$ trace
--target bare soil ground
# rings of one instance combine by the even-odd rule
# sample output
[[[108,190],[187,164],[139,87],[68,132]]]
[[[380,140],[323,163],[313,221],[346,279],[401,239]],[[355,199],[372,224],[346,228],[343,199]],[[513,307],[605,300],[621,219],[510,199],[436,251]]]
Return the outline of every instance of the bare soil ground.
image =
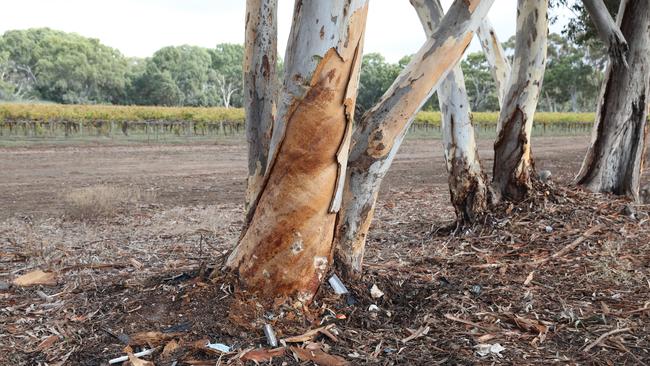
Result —
[[[566,188],[578,168],[587,145],[586,137],[537,138],[534,147],[537,169],[551,169],[555,184],[541,187],[538,195],[519,205],[504,205],[479,225],[459,232],[446,228],[453,220],[439,140],[407,140],[384,184],[368,245],[366,273],[358,282],[347,283],[351,297],[338,297],[324,284],[315,303],[299,312],[288,308],[274,315],[260,311],[256,317],[243,316],[241,300],[232,295],[233,282],[225,276],[207,277],[235,241],[241,225],[245,170],[245,146],[241,143],[150,146],[44,147],[0,149],[0,365],[97,365],[124,354],[124,348],[129,342],[134,349],[158,347],[153,359],[157,365],[246,363],[246,349],[267,347],[260,322],[272,323],[280,339],[328,324],[328,329],[306,342],[289,344],[302,349],[278,350],[272,364],[299,364],[320,354],[322,366],[343,361],[322,355],[337,355],[351,364],[389,365],[394,364],[650,364],[650,225],[647,205],[630,205],[626,200]],[[102,184],[153,192],[149,199],[122,205],[115,216],[81,221],[66,217],[65,193]],[[31,287],[10,286],[15,277],[39,269],[53,273],[55,284]],[[204,339],[233,346],[230,354],[213,354],[195,342]],[[481,155],[488,172],[491,168],[491,142],[480,141]],[[373,300],[369,289],[374,283],[386,294]],[[144,338],[139,332],[157,332]]]

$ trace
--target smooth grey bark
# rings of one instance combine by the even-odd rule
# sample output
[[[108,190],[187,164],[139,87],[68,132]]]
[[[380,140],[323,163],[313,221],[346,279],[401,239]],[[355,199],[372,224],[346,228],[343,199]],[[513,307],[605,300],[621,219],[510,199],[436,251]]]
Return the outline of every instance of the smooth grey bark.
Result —
[[[639,201],[640,178],[643,168],[648,136],[647,118],[648,114],[648,91],[650,87],[650,6],[648,0],[622,0],[620,7],[617,22],[629,46],[628,60],[629,68],[621,63],[609,62],[601,92],[590,145],[577,178],[577,183],[595,192],[607,192],[619,195],[626,195]]]
[[[506,56],[503,48],[497,37],[496,33],[490,21],[486,17],[477,30],[477,36],[479,40],[487,61],[490,66],[492,75],[496,83],[499,105],[503,106],[508,85],[508,81],[511,73],[511,66],[509,61]]]
[[[442,118],[442,141],[448,175],[448,181],[452,205],[454,206],[458,221],[462,223],[468,223],[473,221],[487,210],[489,192],[486,177],[481,166],[476,143],[469,100],[466,89],[463,72],[460,65],[456,65],[442,82],[437,90]],[[433,37],[435,28],[443,17],[444,12],[439,0],[410,0],[418,15],[427,37]]]
[[[542,85],[546,63],[548,24],[547,14],[548,6],[547,0],[518,0],[517,27],[514,57],[505,100],[500,112],[497,129],[498,135],[494,145],[495,155],[493,173],[493,188],[497,199],[521,200],[532,190],[532,178],[534,170],[531,154],[531,135],[534,115]]]
[[[278,83],[276,70],[277,60],[277,0],[247,0],[246,5],[245,36],[244,81],[244,101],[246,120],[246,128],[248,147],[248,174],[245,207],[247,214],[258,194],[267,168],[267,161],[271,137],[276,111],[276,104]]]
[[[615,62],[620,62],[627,66],[626,55],[629,48],[626,40],[619,27],[611,16],[607,8],[602,0],[583,0],[583,3],[593,22],[599,36],[608,48],[608,52],[611,58]]]

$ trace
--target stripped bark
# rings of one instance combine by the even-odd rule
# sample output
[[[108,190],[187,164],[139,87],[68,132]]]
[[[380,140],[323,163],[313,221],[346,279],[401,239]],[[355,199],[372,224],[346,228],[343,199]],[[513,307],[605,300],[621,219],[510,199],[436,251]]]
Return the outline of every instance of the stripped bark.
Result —
[[[487,180],[480,163],[470,108],[469,100],[466,90],[463,72],[460,66],[456,65],[441,83],[437,91],[442,119],[442,140],[447,170],[451,201],[457,216],[457,220],[461,223],[470,223],[487,210],[489,194]],[[444,14],[442,7],[439,0],[411,0],[422,24],[427,37],[433,37],[435,28],[439,23]]]
[[[511,65],[505,54],[504,50],[496,35],[494,28],[488,18],[485,18],[477,30],[477,36],[479,40],[487,61],[490,66],[493,78],[496,84],[499,104],[502,107],[505,96],[511,71]]]
[[[626,56],[628,51],[628,45],[619,27],[611,16],[607,8],[602,0],[583,0],[583,3],[593,22],[599,36],[608,48],[608,52],[611,58],[615,62],[619,62],[627,66]]]
[[[348,165],[348,174],[345,183],[343,202],[339,216],[337,233],[338,245],[337,258],[344,272],[352,276],[360,274],[367,233],[371,222],[380,185],[416,113],[431,95],[453,67],[457,64],[473,36],[473,32],[485,16],[494,0],[455,0],[435,31],[433,36],[429,38],[377,104],[366,113],[354,132]]]
[[[261,187],[267,167],[267,160],[272,130],[276,112],[276,96],[278,84],[276,71],[277,59],[277,0],[247,0],[246,5],[244,75],[244,101],[246,116],[246,129],[248,145],[248,175],[245,206],[247,212],[256,198]]]
[[[638,201],[641,176],[648,137],[647,114],[648,92],[650,88],[650,6],[648,0],[625,0],[621,2],[617,22],[629,46],[628,67],[620,63],[609,63],[601,91],[595,124],[593,128],[591,143],[577,178],[577,183],[595,192],[608,192],[620,195],[626,195]]]
[[[517,27],[514,59],[505,100],[500,112],[498,124],[498,136],[494,145],[495,155],[493,173],[493,187],[497,199],[521,200],[529,194],[532,188],[532,178],[534,171],[530,145],[533,120],[542,84],[546,63],[548,22],[547,15],[548,5],[547,0],[518,0]]]
[[[252,206],[251,219],[238,244],[227,260],[226,266],[238,275],[241,285],[265,298],[291,298],[301,303],[310,302],[332,260],[333,239],[336,219],[335,200],[345,171],[361,61],[362,43],[367,13],[367,0],[320,0],[318,1],[296,2],[292,27],[287,51],[285,75],[277,117],[272,136],[268,169],[256,205]]]

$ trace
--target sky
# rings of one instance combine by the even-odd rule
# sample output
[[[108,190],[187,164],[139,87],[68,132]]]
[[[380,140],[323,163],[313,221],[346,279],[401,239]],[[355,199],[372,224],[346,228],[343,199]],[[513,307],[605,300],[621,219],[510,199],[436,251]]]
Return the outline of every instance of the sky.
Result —
[[[211,48],[220,43],[244,43],[244,29],[245,0],[3,0],[0,16],[0,33],[13,29],[25,29],[39,27],[48,27],[98,39],[103,43],[119,50],[126,56],[137,57],[148,57],[164,46],[188,44]],[[395,62],[405,55],[415,53],[426,39],[416,14],[408,0],[371,0],[370,4],[364,53],[378,52],[384,55],[388,61]],[[500,40],[505,41],[515,33],[516,0],[495,0],[489,15]],[[279,53],[283,56],[290,27],[294,0],[279,0],[278,21]],[[551,31],[559,32],[566,21],[566,17],[560,17],[559,22],[551,27]],[[472,52],[481,49],[475,40],[468,51]],[[448,7],[453,0],[442,0],[443,6]]]

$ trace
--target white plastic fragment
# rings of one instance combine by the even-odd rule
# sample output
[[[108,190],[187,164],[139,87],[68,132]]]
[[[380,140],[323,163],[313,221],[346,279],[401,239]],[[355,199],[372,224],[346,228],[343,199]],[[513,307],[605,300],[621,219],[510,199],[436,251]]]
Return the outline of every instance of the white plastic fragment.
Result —
[[[498,343],[494,343],[496,344],[479,344],[475,346],[477,354],[482,357],[484,357],[490,354],[494,354],[499,357],[503,357],[500,353],[506,349]]]
[[[374,304],[373,304],[369,306],[368,311],[373,312],[378,312],[380,310],[378,306]]]
[[[545,229],[546,232],[549,233],[553,232],[553,228],[550,226],[546,226]]]
[[[155,350],[156,349],[147,349],[140,352],[134,354],[132,355],[138,358],[153,354]],[[124,362],[129,360],[129,356],[123,356],[109,360],[108,364],[115,364]]]
[[[278,342],[275,334],[271,325],[269,324],[265,324],[263,328],[265,336],[266,336],[268,344],[272,347],[278,347]]]
[[[329,279],[328,281],[331,287],[332,287],[336,294],[340,295],[347,294],[348,292],[347,288],[345,286],[338,276],[334,273]]]
[[[205,346],[208,348],[219,351],[225,353],[229,353],[231,349],[230,347],[224,344],[220,343],[209,343]]]
[[[371,296],[374,299],[376,299],[381,297],[385,294],[377,287],[376,283],[375,285],[374,283],[370,290]]]

